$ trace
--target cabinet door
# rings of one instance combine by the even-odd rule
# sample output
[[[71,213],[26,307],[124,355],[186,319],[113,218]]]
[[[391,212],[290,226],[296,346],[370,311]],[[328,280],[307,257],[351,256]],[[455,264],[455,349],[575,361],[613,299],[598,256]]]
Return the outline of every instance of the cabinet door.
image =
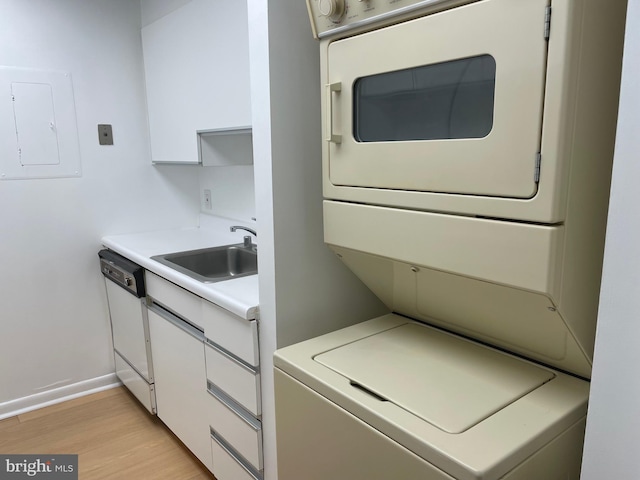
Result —
[[[210,436],[206,413],[207,392],[204,347],[204,336],[201,332],[185,322],[158,307],[152,307],[149,311],[149,327],[154,365],[157,411],[158,416],[208,468],[212,468]]]
[[[249,73],[248,27],[246,1],[192,0],[184,5],[143,28],[142,37],[152,161],[158,163],[199,163],[197,132],[251,124]]]

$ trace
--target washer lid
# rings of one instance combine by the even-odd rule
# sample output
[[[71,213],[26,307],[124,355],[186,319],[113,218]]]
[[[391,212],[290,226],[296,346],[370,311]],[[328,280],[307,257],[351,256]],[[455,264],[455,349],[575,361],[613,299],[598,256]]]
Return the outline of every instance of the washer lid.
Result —
[[[553,378],[553,372],[517,358],[449,334],[416,324],[410,323],[359,340],[315,356],[314,360],[349,379],[354,384],[411,413],[448,433],[461,433]]]

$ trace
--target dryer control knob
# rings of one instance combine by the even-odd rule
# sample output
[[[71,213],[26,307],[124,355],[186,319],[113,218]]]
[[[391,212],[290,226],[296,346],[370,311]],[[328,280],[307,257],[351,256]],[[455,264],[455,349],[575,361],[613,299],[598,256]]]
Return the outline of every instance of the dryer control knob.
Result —
[[[345,11],[345,0],[318,0],[318,6],[320,14],[329,18],[333,21],[337,21],[341,18]]]

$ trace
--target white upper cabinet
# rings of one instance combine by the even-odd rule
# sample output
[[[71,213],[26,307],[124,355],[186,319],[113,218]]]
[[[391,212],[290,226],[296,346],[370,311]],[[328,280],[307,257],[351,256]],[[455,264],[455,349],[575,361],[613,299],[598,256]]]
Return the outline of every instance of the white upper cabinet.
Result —
[[[152,161],[156,163],[200,163],[198,132],[245,127],[251,123],[247,9],[246,1],[210,0],[192,0],[142,28],[142,37]]]

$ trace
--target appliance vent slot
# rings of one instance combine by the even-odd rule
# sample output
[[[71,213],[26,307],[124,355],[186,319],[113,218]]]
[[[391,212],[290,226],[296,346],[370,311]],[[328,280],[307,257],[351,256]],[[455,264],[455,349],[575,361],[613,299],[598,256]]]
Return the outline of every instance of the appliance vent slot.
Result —
[[[545,40],[549,40],[550,36],[551,20],[551,15],[552,7],[548,5],[545,9],[544,33],[544,36]]]
[[[540,177],[541,157],[541,153],[537,151],[536,155],[534,171],[534,181],[535,183],[539,183]]]

